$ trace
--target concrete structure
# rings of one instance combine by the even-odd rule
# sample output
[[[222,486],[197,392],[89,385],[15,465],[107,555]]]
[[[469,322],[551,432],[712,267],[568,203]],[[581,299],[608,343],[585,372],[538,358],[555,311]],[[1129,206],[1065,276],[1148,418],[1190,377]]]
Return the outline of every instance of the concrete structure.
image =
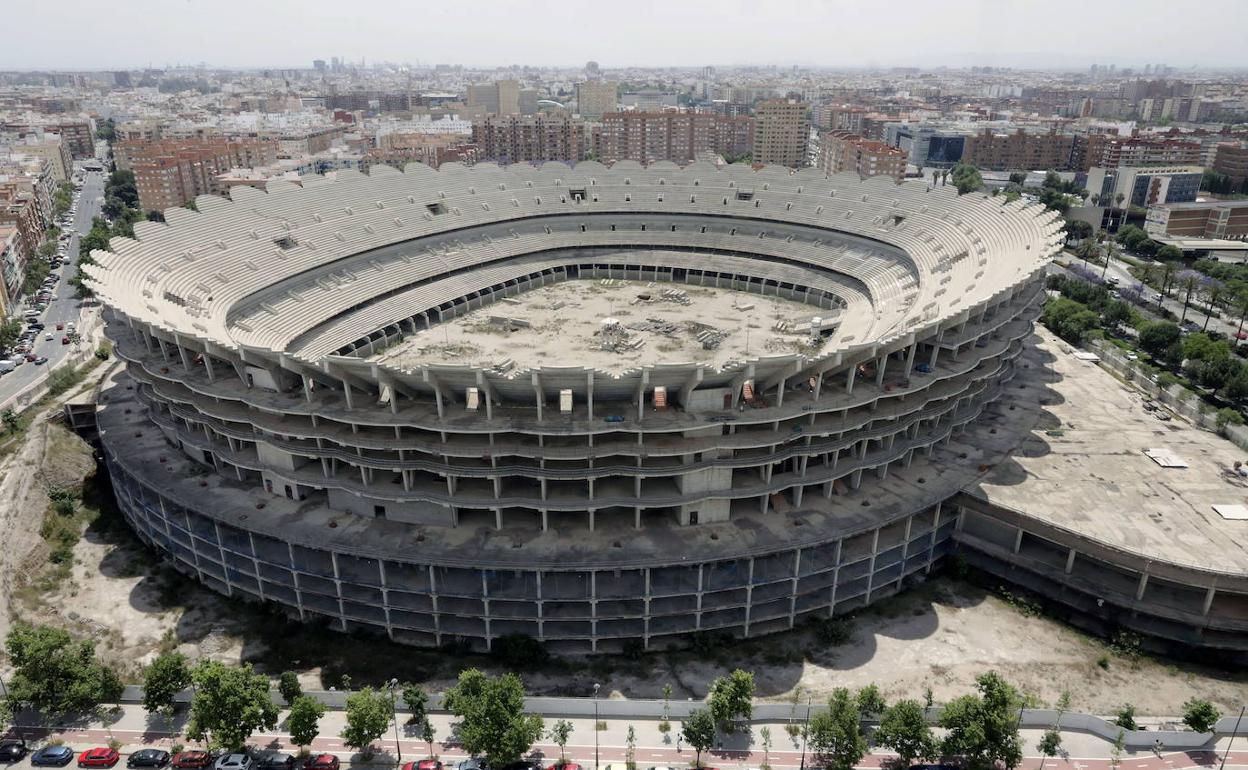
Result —
[[[476,145],[478,158],[505,164],[552,161],[577,161],[583,159],[588,151],[585,125],[581,120],[562,113],[544,113],[529,116],[511,115],[486,117],[473,123],[472,143]]]
[[[1145,229],[1151,236],[1169,236],[1182,239],[1225,239],[1240,240],[1248,238],[1248,200],[1210,200],[1208,201],[1155,205],[1148,207]]]
[[[114,145],[114,156],[118,169],[133,171],[142,209],[146,211],[158,211],[182,205],[200,195],[220,191],[215,185],[215,178],[233,169],[261,167],[275,163],[277,159],[277,144],[271,141],[253,140],[228,141],[221,139],[173,140],[119,142]]]
[[[752,151],[754,143],[754,119],[749,117],[728,117],[710,113],[666,112],[613,112],[602,116],[599,160],[608,163],[618,160],[631,160],[646,164],[662,161],[669,161],[683,164],[707,153],[732,156]]]
[[[1027,170],[1069,170],[1071,166],[1074,136],[1051,131],[1043,134],[1029,133],[1020,128],[1009,134],[994,133],[990,128],[980,133],[966,138],[961,161],[983,169],[1012,171]]]
[[[1234,185],[1242,185],[1248,178],[1248,147],[1239,142],[1228,142],[1217,145],[1212,166],[1215,172],[1227,176]]]
[[[1203,176],[1203,168],[1196,166],[1152,166],[1142,167],[1092,168],[1087,175],[1086,187],[1091,195],[1102,195],[1102,205],[1149,207],[1156,204],[1181,203],[1195,201]],[[1120,205],[1118,195],[1123,197]]]
[[[809,139],[809,104],[793,100],[768,100],[758,104],[755,109],[755,120],[753,156],[754,163],[781,165],[793,168],[807,166],[807,147]]]
[[[184,571],[223,593],[282,603],[304,618],[424,645],[461,638],[481,648],[503,633],[525,633],[567,650],[617,650],[629,642],[660,648],[708,631],[753,637],[856,608],[895,591],[952,547],[956,521],[944,503],[966,480],[925,460],[1004,392],[1040,305],[1045,265],[1063,242],[1060,218],[1036,205],[879,178],[780,168],[620,162],[609,168],[597,163],[390,169],[253,188],[233,188],[233,202],[201,195],[197,211],[170,209],[165,224],[137,222],[135,240],[119,238],[86,269],[110,316],[108,331],[127,374],[104,395],[99,423],[105,454],[126,520]],[[532,352],[513,344],[510,362],[389,364],[386,350],[481,308],[505,317],[518,294],[568,281],[652,283],[647,295],[738,293],[808,306],[801,347],[760,355],[743,347],[721,363],[659,357],[615,373],[584,367],[571,347]]]
[[[56,132],[66,144],[73,160],[87,159],[94,157],[94,132],[90,122],[86,120],[80,121],[65,121],[48,127],[48,130]]]
[[[615,112],[618,108],[618,83],[614,81],[590,80],[576,83],[577,112],[580,116],[588,120],[600,120],[606,114]]]
[[[853,172],[864,178],[874,176],[888,176],[899,182],[906,176],[907,154],[903,151],[878,141],[869,140],[857,135],[842,131],[829,131],[821,134],[822,150],[820,166],[827,173]]]

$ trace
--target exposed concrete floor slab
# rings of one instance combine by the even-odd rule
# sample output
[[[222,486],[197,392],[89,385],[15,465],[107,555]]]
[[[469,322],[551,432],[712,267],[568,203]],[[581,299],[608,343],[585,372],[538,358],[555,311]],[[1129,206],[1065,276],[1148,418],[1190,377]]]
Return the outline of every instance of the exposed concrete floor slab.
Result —
[[[416,333],[373,358],[405,369],[432,363],[493,367],[508,359],[518,368],[542,366],[585,366],[615,373],[653,364],[695,362],[718,368],[731,360],[754,356],[818,351],[807,344],[809,334],[777,331],[777,322],[795,327],[817,317],[828,318],[832,312],[804,303],[741,291],[661,282],[610,280],[575,280],[542,287],[473,311]],[[602,320],[617,318],[626,347],[618,352],[603,348]],[[717,347],[706,350],[696,335],[705,327],[726,335]],[[672,326],[670,333],[629,327],[654,319]],[[522,324],[493,323],[490,318],[518,319]],[[677,291],[687,305],[664,296]]]

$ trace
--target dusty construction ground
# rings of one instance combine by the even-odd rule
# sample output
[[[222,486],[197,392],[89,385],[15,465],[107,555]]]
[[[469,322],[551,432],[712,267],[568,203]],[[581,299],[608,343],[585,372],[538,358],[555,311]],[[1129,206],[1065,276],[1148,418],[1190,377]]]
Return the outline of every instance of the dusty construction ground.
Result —
[[[545,286],[487,306],[419,332],[378,355],[377,359],[406,369],[426,362],[492,367],[509,358],[518,367],[562,365],[592,366],[613,373],[656,362],[698,362],[717,367],[744,356],[804,352],[808,334],[777,332],[777,321],[795,326],[832,313],[804,303],[745,292],[672,283],[580,279]],[[624,329],[622,339],[635,346],[617,352],[601,349],[600,321],[614,317]],[[704,326],[726,335],[716,349],[705,350],[696,335]],[[628,327],[656,319],[672,326],[668,333]],[[515,319],[528,323],[527,327],[489,322],[491,317]],[[664,297],[666,293],[676,291],[685,297],[688,305]]]

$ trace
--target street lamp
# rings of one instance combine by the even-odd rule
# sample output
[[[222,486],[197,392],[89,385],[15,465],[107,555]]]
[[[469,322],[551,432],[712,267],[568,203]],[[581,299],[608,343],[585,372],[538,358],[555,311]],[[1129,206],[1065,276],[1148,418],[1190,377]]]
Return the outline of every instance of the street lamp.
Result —
[[[598,770],[599,764],[599,744],[598,731],[599,727],[598,714],[598,695],[600,687],[599,683],[593,684],[594,700],[594,724],[593,728],[595,748],[594,747],[595,756],[595,760],[594,764],[595,770]]]
[[[804,770],[804,763],[806,752],[810,718],[811,714],[811,707],[813,696],[808,693],[808,699],[805,722],[802,733],[802,748],[800,764],[800,770]]]
[[[392,678],[388,683],[391,695],[392,717],[394,722],[396,749],[396,764],[401,765],[401,748],[399,730],[397,719],[396,696],[395,691],[398,684],[397,678]]]
[[[1220,763],[1219,770],[1224,770],[1226,762],[1228,756],[1235,737],[1239,731],[1240,725],[1245,713],[1245,707],[1241,706],[1241,710],[1236,722],[1229,741]]]

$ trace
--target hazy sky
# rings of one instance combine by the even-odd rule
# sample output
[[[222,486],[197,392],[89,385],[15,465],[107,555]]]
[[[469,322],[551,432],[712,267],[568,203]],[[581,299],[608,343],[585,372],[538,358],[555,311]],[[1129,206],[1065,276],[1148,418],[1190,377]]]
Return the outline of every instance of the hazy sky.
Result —
[[[709,64],[926,65],[1086,66],[1095,62],[1141,67],[1148,62],[1177,67],[1248,65],[1248,0],[703,0],[260,0],[56,0],[52,9],[42,3],[0,0],[0,20],[9,31],[0,47],[0,69],[103,69],[201,62],[218,67],[309,66],[314,58],[425,63],[579,65],[593,58],[605,67]]]

